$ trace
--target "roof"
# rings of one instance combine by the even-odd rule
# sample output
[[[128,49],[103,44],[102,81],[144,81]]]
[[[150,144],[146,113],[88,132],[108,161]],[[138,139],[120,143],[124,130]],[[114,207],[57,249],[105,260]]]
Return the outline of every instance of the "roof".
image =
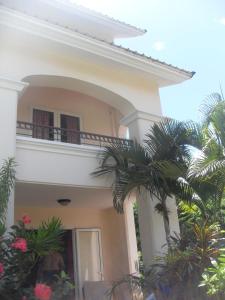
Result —
[[[191,78],[195,75],[196,72],[192,71],[189,71],[182,68],[180,68],[171,64],[165,62],[158,59],[156,59],[143,53],[141,53],[137,51],[133,50],[129,48],[123,47],[122,45],[118,45],[114,43],[111,43],[112,46],[120,49],[124,51],[126,51],[136,56],[138,56],[146,59],[153,62],[170,68],[186,74],[187,75]]]
[[[105,39],[101,39],[98,37],[87,33],[81,32],[78,29],[68,28],[75,31],[78,33],[107,44],[112,46],[123,51],[125,51],[135,56],[136,56],[140,57],[157,64],[162,65],[182,73],[185,73],[188,77],[192,78],[195,74],[195,72],[186,70],[165,62],[166,61],[161,61],[145,54],[122,46],[123,45],[119,45],[114,42],[109,42]],[[106,18],[110,20],[135,29],[142,32],[142,34],[146,33],[148,31],[145,29],[141,29],[135,26],[126,23],[108,16],[99,12],[97,12],[91,9],[74,3],[73,0],[54,0],[65,4],[71,4],[78,9],[83,10],[87,13],[88,12],[92,14],[96,14],[99,18],[99,16]]]
[[[99,39],[99,38],[90,34],[84,33],[77,30],[70,28],[66,28],[74,31],[77,33],[90,38],[106,44],[111,46],[112,47],[122,51],[124,51],[137,57],[143,58],[154,63],[156,63],[160,65],[165,66],[169,68],[185,74],[187,76],[191,78],[195,75],[196,72],[183,69],[173,65],[160,60],[139,52],[115,43],[116,42],[109,42],[103,39]]]
[[[65,5],[71,4],[78,9],[87,13],[93,14],[99,17],[104,18],[105,18],[114,22],[119,23],[122,25],[128,26],[129,27],[138,31],[142,34],[146,33],[148,31],[145,29],[143,29],[125,22],[118,19],[112,17],[108,15],[95,10],[89,8],[85,6],[78,4],[75,3],[74,0],[54,0],[65,4],[67,4]]]
[[[136,27],[112,18],[100,13],[94,11],[90,9],[76,4],[72,2],[74,0],[0,0],[0,3],[9,8],[34,16],[39,16],[43,19],[47,19],[53,22],[57,22],[64,26],[68,26],[74,29],[77,29],[82,32],[89,33],[98,37],[106,40],[110,42],[118,38],[130,38],[142,35],[147,31]]]
[[[151,63],[159,67],[178,73],[182,76],[183,76],[187,79],[192,78],[195,73],[196,72],[186,70],[159,60],[145,54],[122,46],[123,45],[118,45],[113,42],[86,32],[82,32],[74,27],[66,26],[57,22],[53,22],[53,21],[39,15],[29,13],[28,11],[23,11],[22,13],[26,15],[28,15],[32,17],[57,26],[65,28],[65,29],[76,33],[82,36],[88,37],[89,39],[97,41],[110,47],[117,50],[117,52],[126,53],[135,57],[139,59],[143,62],[143,59],[147,63]],[[66,0],[55,0],[58,1],[63,2]],[[41,0],[44,1],[49,1],[51,2],[53,0]]]

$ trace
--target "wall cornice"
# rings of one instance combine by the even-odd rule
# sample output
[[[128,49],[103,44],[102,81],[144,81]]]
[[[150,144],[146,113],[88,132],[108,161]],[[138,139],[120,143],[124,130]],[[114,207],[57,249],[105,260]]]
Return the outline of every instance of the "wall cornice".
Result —
[[[123,125],[128,126],[135,121],[139,120],[137,119],[145,120],[151,122],[157,123],[167,118],[157,115],[144,112],[140,111],[135,111],[126,116],[121,119],[120,122]]]
[[[37,151],[47,152],[52,153],[56,153],[66,155],[77,156],[93,158],[97,158],[98,156],[101,152],[101,148],[92,146],[80,145],[70,144],[45,140],[36,139],[28,137],[21,136],[17,136],[17,140],[16,147],[19,149],[23,149]]]
[[[15,81],[10,79],[0,77],[0,88],[14,91],[21,92],[29,85],[28,83],[19,81]]]

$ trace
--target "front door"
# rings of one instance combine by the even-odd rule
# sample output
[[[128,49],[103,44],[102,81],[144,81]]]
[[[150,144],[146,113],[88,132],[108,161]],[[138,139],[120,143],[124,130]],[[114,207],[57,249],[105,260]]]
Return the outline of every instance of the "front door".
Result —
[[[103,280],[103,261],[102,257],[101,238],[101,231],[98,229],[74,229],[74,235],[76,242],[77,264],[77,270],[79,290],[79,299],[83,299],[83,289],[85,281],[99,281]]]

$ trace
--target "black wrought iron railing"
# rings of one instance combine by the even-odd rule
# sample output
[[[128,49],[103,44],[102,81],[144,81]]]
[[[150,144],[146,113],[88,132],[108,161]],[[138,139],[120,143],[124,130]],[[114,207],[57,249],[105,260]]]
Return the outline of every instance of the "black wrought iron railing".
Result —
[[[86,132],[55,127],[39,125],[27,122],[19,121],[17,123],[17,134],[19,135],[31,137],[35,138],[40,139],[55,141],[74,144],[89,145],[101,147],[117,143],[128,147],[132,145],[133,141],[128,139],[125,139],[98,134]]]

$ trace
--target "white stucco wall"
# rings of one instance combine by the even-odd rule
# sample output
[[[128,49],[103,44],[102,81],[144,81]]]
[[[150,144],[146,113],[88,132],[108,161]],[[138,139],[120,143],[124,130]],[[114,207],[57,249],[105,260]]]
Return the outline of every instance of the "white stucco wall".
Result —
[[[101,148],[96,147],[61,143],[43,140],[39,140],[28,138],[18,137],[16,151],[17,173],[17,180],[24,182],[29,182],[51,184],[58,184],[85,187],[107,187],[111,186],[111,181],[110,177],[94,177],[90,174],[99,167]]]
[[[0,51],[0,75],[19,80],[23,80],[31,75],[59,76],[61,83],[65,80],[65,87],[67,85],[65,78],[69,78],[90,84],[88,91],[92,90],[92,95],[103,101],[104,101],[117,108],[124,114],[129,113],[135,109],[155,114],[161,114],[161,108],[158,87],[156,83],[137,71],[130,72],[126,67],[115,63],[110,64],[110,62],[87,54],[84,52],[80,53],[77,49],[70,51],[61,45],[57,45],[49,41],[44,41],[37,37],[29,35],[25,35],[7,29],[1,38],[2,44]],[[44,84],[48,85],[46,79]],[[60,84],[55,82],[56,86]],[[71,83],[75,89],[74,84]]]

